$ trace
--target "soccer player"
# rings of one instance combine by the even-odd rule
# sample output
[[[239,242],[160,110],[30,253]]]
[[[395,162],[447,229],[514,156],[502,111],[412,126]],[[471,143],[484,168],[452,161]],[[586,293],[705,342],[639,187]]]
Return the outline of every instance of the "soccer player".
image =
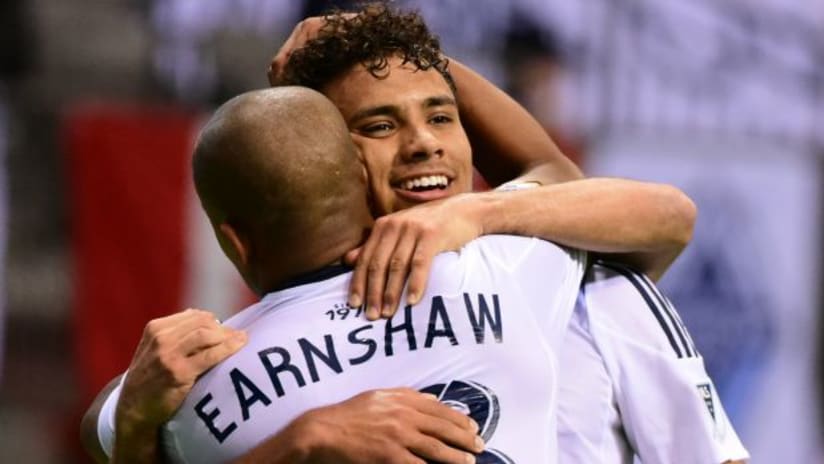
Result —
[[[228,320],[225,325],[246,331],[246,346],[199,378],[163,433],[166,455],[176,462],[225,462],[243,455],[273,432],[278,432],[305,411],[341,401],[368,389],[412,387],[462,409],[478,426],[478,443],[454,443],[478,452],[479,461],[493,463],[555,462],[555,355],[574,304],[586,264],[585,254],[537,239],[511,236],[489,236],[473,241],[456,253],[436,257],[432,283],[414,308],[409,304],[390,319],[375,324],[358,316],[361,309],[346,304],[351,269],[340,264],[344,254],[358,245],[373,221],[366,199],[366,179],[340,112],[323,96],[303,87],[281,87],[240,95],[222,106],[207,124],[199,138],[193,161],[195,187],[223,248],[251,288],[264,298]],[[429,441],[413,444],[411,451],[437,461],[459,462],[470,457]]]
[[[699,353],[671,303],[646,276],[617,263],[599,261],[587,272],[562,348],[559,406],[559,441],[560,463],[633,463],[635,458],[644,463],[723,463],[742,462],[750,457],[728,419]]]
[[[451,237],[476,234],[478,230],[456,230],[459,225],[483,226],[483,232],[535,235],[578,248],[608,253],[633,252],[620,258],[657,279],[689,240],[695,212],[692,204],[681,192],[668,186],[628,182],[617,179],[590,179],[574,183],[555,183],[581,178],[581,172],[559,151],[543,129],[523,108],[489,82],[456,61],[445,59],[435,38],[417,14],[396,12],[381,4],[371,4],[357,15],[343,13],[301,22],[273,60],[270,70],[270,83],[309,86],[329,97],[341,110],[368,169],[374,212],[378,217],[414,206],[450,197],[449,208],[430,205],[381,218],[357,260],[351,304],[366,302],[369,314],[378,308],[393,310],[404,281],[405,271],[410,267],[408,293],[413,302],[425,280],[421,271],[437,252],[466,242]],[[493,184],[519,176],[502,186],[504,190],[540,185],[539,189],[505,195],[500,192],[459,196],[470,190],[472,161]],[[366,287],[366,269],[372,278]],[[603,196],[608,193],[613,203],[609,204]]]
[[[610,269],[600,268],[590,274],[566,340],[562,359],[560,445],[563,462],[631,462],[633,453],[646,462],[724,462],[748,457],[725,415],[704,368],[702,360],[674,309],[648,279],[623,268],[619,273]],[[357,54],[369,37],[392,34],[383,28],[401,28],[387,20],[369,23],[368,14],[361,14],[364,24],[344,15],[306,22],[298,28],[274,61],[270,75],[271,80],[313,86],[329,95],[342,111],[356,140],[362,147],[371,174],[385,172],[385,163],[392,158],[385,152],[369,156],[384,136],[397,139],[409,122],[388,110],[415,86],[414,77],[399,83],[392,82],[395,68],[380,69],[380,52],[370,51],[372,73],[340,72],[355,59],[365,59]],[[456,76],[458,105],[473,116],[470,120],[494,120],[494,116],[479,118],[486,101],[493,110],[505,107],[498,93],[484,88],[475,75],[453,61],[449,68]],[[373,175],[371,181],[375,192],[392,185],[390,176]],[[664,269],[635,264],[652,278],[657,278]],[[383,112],[372,112],[366,120],[358,116],[376,108],[383,108]],[[324,65],[319,62],[333,55],[336,61]],[[610,294],[611,299],[600,298],[601,293]],[[555,179],[533,179],[545,183]],[[392,55],[384,49],[384,59]],[[429,62],[437,69],[437,60]]]
[[[520,201],[521,211],[524,211],[523,206],[525,204],[530,205],[536,201],[534,195],[537,193],[545,195],[541,205],[545,208],[549,205],[548,209],[544,209],[544,215],[539,211],[533,210],[529,217],[525,218],[522,217],[516,220],[506,214],[500,214],[501,212],[508,213],[511,211],[504,211],[498,210],[495,211],[501,215],[490,219],[504,219],[508,217],[509,221],[515,225],[511,227],[526,227],[530,225],[530,221],[534,220],[537,216],[545,220],[547,216],[552,217],[546,214],[548,212],[552,212],[554,216],[563,219],[563,215],[555,214],[560,211],[551,209],[553,208],[557,208],[563,203],[560,199],[573,200],[578,200],[580,205],[585,207],[593,205],[590,200],[592,198],[583,195],[579,192],[575,194],[571,194],[569,190],[565,187],[560,188],[541,188],[541,192],[530,192],[528,195],[527,192],[514,192],[505,200],[511,201],[510,205],[518,205]],[[406,189],[402,184],[400,190],[406,190],[409,192],[399,192],[398,196],[403,198],[406,201],[410,201],[410,196],[413,201],[424,199],[431,199],[433,196],[437,198],[440,190],[446,190],[446,193],[439,196],[447,196],[458,191],[463,191],[467,189],[466,180],[468,177],[467,171],[463,166],[468,165],[468,156],[466,156],[467,161],[466,164],[456,163],[456,164],[462,171],[456,168],[455,171],[459,171],[453,176],[446,176],[447,185],[440,185],[438,189],[432,189],[430,185],[414,185],[417,180],[420,184],[432,182],[438,183],[444,181],[441,179],[433,179],[434,175],[421,176],[417,179],[406,179],[412,183]],[[409,69],[401,69],[402,67],[397,66],[397,63],[393,63],[393,66],[387,75],[388,79],[383,82],[397,87],[393,90],[401,89],[400,95],[403,95],[403,92],[414,86],[428,90],[432,90],[434,85],[437,89],[435,96],[449,95],[451,91],[445,83],[446,81],[441,80],[441,81],[430,79],[429,82],[413,82],[414,79],[408,79],[410,75],[414,78],[416,73]],[[409,210],[409,214],[403,217],[406,221],[410,217],[424,218],[430,225],[445,217],[459,219],[459,216],[453,212],[450,214],[450,210],[446,205],[460,205],[464,207],[457,211],[464,215],[470,208],[471,203],[469,199],[464,197],[451,202],[444,201],[432,206],[427,209],[420,208]],[[379,174],[376,178],[380,180],[372,180],[373,190],[376,190],[376,196],[380,197],[383,193],[383,197],[379,201],[383,205],[392,205],[393,200],[392,196],[396,194],[392,189],[391,184],[386,177],[392,172],[381,171],[382,167],[379,162],[373,162],[371,165],[370,173],[375,172]],[[416,121],[403,121],[409,124],[402,128],[398,127],[396,132],[403,132],[408,134],[411,127],[422,121],[425,128],[428,124],[435,123],[436,127],[440,127],[445,128],[454,127],[454,123],[457,119],[454,109],[451,111],[444,112],[442,107],[429,108],[431,109],[438,110],[433,112],[442,114],[439,114],[431,121],[425,119]],[[622,220],[625,220],[625,216],[623,206],[627,204],[626,197],[623,197],[623,201],[616,201],[612,208],[607,208],[607,212],[612,211],[616,213],[615,217],[604,223],[601,228],[597,227],[591,228],[585,230],[583,235],[589,237],[588,240],[597,242],[597,236],[594,240],[592,237],[593,232],[591,231],[600,232],[603,236],[605,232],[612,232],[609,226],[621,223]],[[397,128],[388,127],[392,124],[386,124],[386,120],[381,123],[384,124],[381,128],[369,128],[368,131],[377,130],[373,135],[378,135],[378,137],[366,137],[363,133],[355,135],[360,135],[364,136],[360,142],[361,148],[365,156],[369,153],[380,153],[382,147],[376,143],[382,138],[388,138],[381,136],[386,134],[385,130],[393,131]],[[434,158],[433,154],[441,158],[444,154],[442,150],[440,154],[436,148],[432,153],[427,154],[426,150],[421,151],[406,162],[409,163],[418,163],[422,165],[424,161]],[[452,156],[456,153],[468,153],[467,147],[461,147],[461,141],[459,135],[450,139],[454,144],[448,148],[449,155]],[[464,97],[471,95],[472,87],[467,85],[462,86],[461,81],[465,84],[472,81],[464,79],[458,79],[460,95]],[[517,138],[521,141],[519,142],[529,141],[529,138],[522,135],[526,133],[530,132],[523,127],[516,127],[516,131],[512,132],[520,137]],[[438,133],[435,141],[440,142],[444,140],[448,140],[450,135],[454,136],[456,132],[453,129],[453,133],[443,132]],[[373,85],[379,83],[368,81],[374,77],[365,73],[361,73],[361,84]],[[385,256],[382,259],[384,263],[393,262],[391,259],[386,258],[387,254],[378,250],[373,249],[371,253],[375,256]],[[494,202],[502,199],[493,195],[489,195],[485,197],[478,197],[489,203],[495,204]],[[376,241],[382,244],[389,244],[393,243],[390,236],[390,240],[386,240],[387,234],[373,234],[373,236],[381,236],[382,239]],[[384,89],[384,92],[382,98],[386,99],[399,93]],[[394,247],[390,250],[390,254],[398,250],[402,251],[405,246],[408,252],[410,250],[406,244],[404,246]],[[420,72],[420,75],[428,76],[431,77],[434,73],[430,68],[427,72],[426,70]],[[465,115],[472,115],[473,110],[477,111],[479,108],[470,108],[462,113]],[[559,240],[568,239],[576,234],[568,234],[568,236],[555,237],[551,237]],[[657,235],[651,234],[652,229],[647,228],[643,231],[650,232],[652,238],[659,239],[661,235]],[[420,244],[426,242],[424,241],[418,243],[410,249],[415,250],[417,250],[421,248]],[[430,247],[425,251],[428,253],[434,254],[433,248],[434,249],[438,247]],[[444,105],[449,109],[454,108],[454,98],[451,104]],[[382,306],[379,304],[369,304],[370,309]],[[353,86],[349,90],[357,90],[359,85],[350,83]],[[369,142],[368,138],[375,138],[371,142],[374,142],[371,146],[363,142]],[[364,259],[362,254],[360,262],[373,262],[368,259]],[[373,273],[375,276],[380,277],[382,271],[378,271]],[[476,77],[465,73],[461,77],[466,77],[471,78]],[[396,223],[389,221],[385,221],[384,225],[391,225]],[[638,241],[638,235],[633,238],[636,240],[635,244],[637,247]],[[621,193],[620,187],[619,189],[613,191],[617,194]],[[384,230],[388,229],[391,233],[392,227],[386,226]],[[388,281],[392,282],[392,273],[390,273]],[[498,107],[499,112],[503,112],[503,106]],[[390,79],[394,76],[396,77],[401,76],[401,79]],[[456,143],[459,149],[452,151],[453,147],[454,149]],[[351,95],[353,92],[344,92],[345,95]],[[597,185],[596,183],[590,182],[589,186]],[[524,230],[525,233],[535,233],[528,230]],[[556,196],[554,199],[552,195],[546,193],[551,192]],[[649,272],[655,273],[654,269],[650,268]],[[389,70],[385,68],[383,70],[378,69],[379,72]],[[416,189],[424,191],[424,192],[414,192]],[[514,211],[519,209],[513,206],[512,210]],[[472,236],[472,234],[478,232],[472,232],[466,235]],[[368,244],[363,250],[369,250]],[[381,285],[377,285],[373,288],[381,288]],[[459,70],[461,69],[457,64],[455,68]],[[563,226],[569,227],[569,222]],[[371,150],[367,149],[365,151],[364,147],[371,148]],[[458,100],[459,104],[462,100],[460,97]],[[608,184],[601,184],[601,188]],[[443,236],[447,236],[450,234],[444,233]],[[502,96],[499,94],[494,94],[498,97]],[[354,140],[358,141],[358,137],[356,136]],[[367,164],[369,164],[369,159],[367,156]],[[374,117],[381,116],[376,114],[375,113]],[[412,285],[410,282],[410,290],[412,289]],[[380,228],[374,229],[379,232]],[[626,184],[622,187],[629,187]],[[510,121],[518,120],[516,119],[511,119]],[[615,188],[614,183],[611,188]],[[586,211],[591,211],[591,207]],[[399,281],[396,277],[395,282]],[[668,202],[663,202],[664,204],[668,204]],[[677,205],[679,203],[675,202],[673,203]],[[621,230],[625,232],[626,228]],[[663,271],[660,268],[658,272]],[[481,107],[484,105],[476,105]],[[383,108],[381,109],[385,110],[388,108]],[[466,108],[462,108],[462,110],[466,110]],[[547,153],[545,149],[543,153]],[[429,194],[429,198],[425,197]],[[437,88],[438,84],[441,87]],[[385,148],[388,145],[384,144]],[[415,193],[419,194],[416,197]],[[619,251],[626,251],[624,250],[616,250]],[[638,214],[636,210],[634,213]],[[635,221],[640,223],[642,221]],[[439,78],[441,76],[435,76]],[[400,105],[394,105],[397,107]],[[637,186],[631,186],[634,188]],[[442,189],[440,187],[446,187]],[[565,197],[562,195],[568,195]],[[610,248],[608,246],[604,248]],[[425,234],[423,237],[426,238]],[[654,242],[654,240],[649,241]],[[396,275],[401,273],[396,273]],[[449,174],[453,173],[445,173]]]

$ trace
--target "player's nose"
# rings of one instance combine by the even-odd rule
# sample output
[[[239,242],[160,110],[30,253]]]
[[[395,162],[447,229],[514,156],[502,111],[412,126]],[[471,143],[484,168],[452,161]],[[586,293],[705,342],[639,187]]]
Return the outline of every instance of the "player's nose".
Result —
[[[429,128],[423,127],[410,127],[405,132],[403,142],[401,149],[401,155],[404,161],[408,162],[423,161],[438,156],[443,156],[444,151],[439,139]]]

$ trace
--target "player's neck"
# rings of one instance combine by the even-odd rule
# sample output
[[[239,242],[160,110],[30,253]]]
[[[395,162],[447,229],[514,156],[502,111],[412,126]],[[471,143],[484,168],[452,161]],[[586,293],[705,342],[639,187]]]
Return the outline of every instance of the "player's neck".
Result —
[[[360,227],[352,227],[345,230],[338,229],[333,233],[319,234],[314,237],[306,237],[302,244],[295,244],[282,246],[268,254],[255,266],[257,271],[256,285],[257,293],[264,294],[275,289],[283,288],[285,284],[303,276],[319,272],[330,267],[341,267],[344,263],[345,254],[358,247],[368,235],[369,230],[367,224]]]

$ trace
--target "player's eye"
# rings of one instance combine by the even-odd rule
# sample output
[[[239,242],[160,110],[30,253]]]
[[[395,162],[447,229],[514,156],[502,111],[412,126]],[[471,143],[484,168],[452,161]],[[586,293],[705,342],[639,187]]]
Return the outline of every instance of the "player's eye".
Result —
[[[448,115],[444,114],[437,114],[430,118],[430,122],[434,124],[446,124],[454,120],[453,119],[453,118]]]
[[[394,125],[389,122],[385,121],[377,122],[365,125],[360,129],[360,132],[368,136],[376,136],[387,135],[394,129]]]

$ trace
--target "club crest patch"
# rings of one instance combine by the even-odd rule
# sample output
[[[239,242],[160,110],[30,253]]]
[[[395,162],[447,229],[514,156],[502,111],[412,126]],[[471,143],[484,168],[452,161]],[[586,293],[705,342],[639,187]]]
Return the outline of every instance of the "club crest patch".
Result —
[[[701,397],[705,403],[710,414],[714,421],[716,420],[715,407],[713,398],[712,385],[707,383],[697,385],[698,390]]]

